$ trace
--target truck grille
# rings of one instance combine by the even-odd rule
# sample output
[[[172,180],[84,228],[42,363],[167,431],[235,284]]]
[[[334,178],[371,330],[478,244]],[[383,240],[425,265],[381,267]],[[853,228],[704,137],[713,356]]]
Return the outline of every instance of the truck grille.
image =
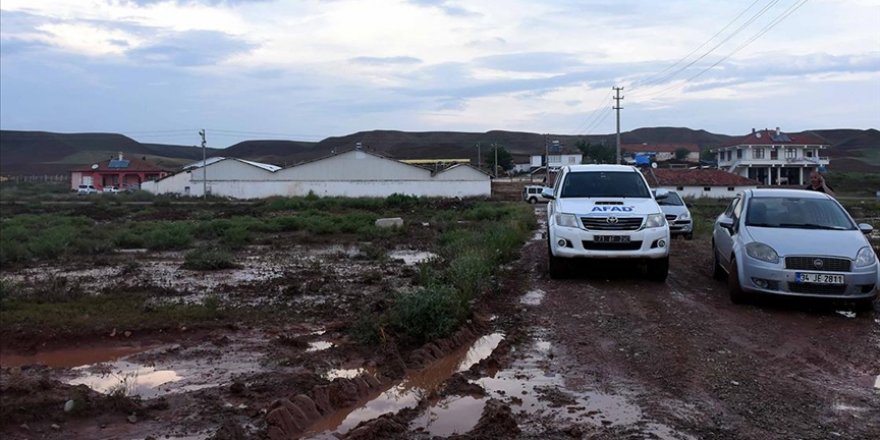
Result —
[[[585,250],[599,250],[622,251],[640,250],[643,241],[633,241],[626,243],[609,243],[589,241],[581,241]]]
[[[850,272],[851,261],[846,259],[822,257],[785,257],[785,265],[786,269],[817,271],[844,272]],[[820,265],[816,265],[816,261],[821,261]]]
[[[585,228],[589,230],[595,230],[608,231],[612,230],[617,231],[629,231],[638,230],[641,226],[643,219],[642,217],[581,217],[581,220]],[[609,219],[615,219],[610,222]]]
[[[664,216],[666,217],[666,219],[671,222],[672,221],[674,221],[677,217],[677,215],[673,214],[668,214]]]

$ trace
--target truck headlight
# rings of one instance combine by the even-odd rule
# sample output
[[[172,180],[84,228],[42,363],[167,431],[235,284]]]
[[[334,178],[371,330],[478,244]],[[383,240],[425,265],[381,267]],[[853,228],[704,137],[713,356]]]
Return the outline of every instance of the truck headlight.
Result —
[[[876,261],[876,257],[873,250],[869,247],[862,247],[859,251],[856,257],[855,264],[856,267],[863,267],[871,265]]]
[[[746,251],[747,255],[758,260],[773,263],[779,263],[779,258],[777,252],[771,247],[762,243],[753,242],[746,245]]]
[[[684,212],[678,216],[679,219],[684,220],[690,220],[691,218],[691,216],[689,212]]]
[[[578,227],[577,219],[575,215],[571,214],[557,213],[555,216],[557,226],[570,227]]]
[[[646,228],[653,228],[662,227],[666,225],[665,215],[661,213],[662,214],[649,214],[647,217]]]

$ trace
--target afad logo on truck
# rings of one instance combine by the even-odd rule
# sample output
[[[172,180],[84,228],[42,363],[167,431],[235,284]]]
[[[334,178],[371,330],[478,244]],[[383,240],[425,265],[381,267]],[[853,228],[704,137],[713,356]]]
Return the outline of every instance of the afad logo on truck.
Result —
[[[595,206],[592,208],[592,212],[630,212],[634,211],[634,206]]]

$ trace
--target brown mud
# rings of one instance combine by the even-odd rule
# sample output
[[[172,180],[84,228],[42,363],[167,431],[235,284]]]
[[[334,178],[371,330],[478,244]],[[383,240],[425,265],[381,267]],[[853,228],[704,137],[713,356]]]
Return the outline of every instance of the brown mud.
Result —
[[[369,348],[356,343],[350,331],[359,308],[412,281],[412,259],[431,257],[427,249],[403,249],[399,258],[377,261],[362,258],[348,246],[289,249],[282,256],[254,246],[246,251],[250,262],[242,268],[206,274],[179,269],[180,254],[168,253],[137,255],[136,267],[99,269],[73,264],[3,273],[22,283],[36,283],[48,276],[63,277],[103,294],[142,283],[155,287],[153,301],[202,302],[211,297],[222,305],[267,304],[285,316],[259,315],[257,319],[221,319],[194,329],[171,323],[157,327],[104,329],[82,336],[32,332],[28,338],[6,327],[0,361],[1,437],[13,439],[113,438],[226,439],[276,438],[355,439],[497,439],[650,438],[669,439],[880,438],[880,312],[852,312],[846,304],[767,299],[740,307],[729,303],[724,284],[711,279],[710,248],[706,240],[673,240],[669,280],[662,284],[647,280],[642,269],[624,264],[580,264],[571,280],[550,280],[546,275],[546,245],[539,231],[522,250],[521,258],[505,269],[496,293],[487,294],[477,305],[472,321],[453,336],[402,353],[392,346]]]

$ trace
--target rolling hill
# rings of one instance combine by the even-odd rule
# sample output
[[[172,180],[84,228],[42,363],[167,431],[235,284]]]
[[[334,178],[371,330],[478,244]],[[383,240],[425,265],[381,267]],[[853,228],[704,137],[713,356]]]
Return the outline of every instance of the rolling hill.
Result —
[[[578,141],[614,145],[615,135],[570,136],[496,130],[483,133],[467,132],[411,132],[388,130],[374,130],[327,138],[319,142],[263,140],[248,140],[223,149],[207,149],[208,156],[235,157],[286,166],[351,149],[359,142],[368,150],[400,159],[470,159],[477,163],[478,149],[484,156],[493,143],[503,146],[520,162],[532,154],[542,154],[547,140],[557,140],[572,149]],[[202,149],[188,146],[140,143],[124,135],[111,133],[89,133],[67,134],[36,131],[0,130],[0,172],[4,175],[24,175],[65,174],[72,168],[104,160],[119,153],[146,159],[172,170],[183,164],[202,159]],[[832,158],[833,169],[847,171],[880,172],[880,130],[831,129],[806,131],[825,139],[832,147],[828,153]],[[688,143],[710,148],[728,142],[735,137],[686,128],[666,127],[651,127],[621,133],[621,143]]]

